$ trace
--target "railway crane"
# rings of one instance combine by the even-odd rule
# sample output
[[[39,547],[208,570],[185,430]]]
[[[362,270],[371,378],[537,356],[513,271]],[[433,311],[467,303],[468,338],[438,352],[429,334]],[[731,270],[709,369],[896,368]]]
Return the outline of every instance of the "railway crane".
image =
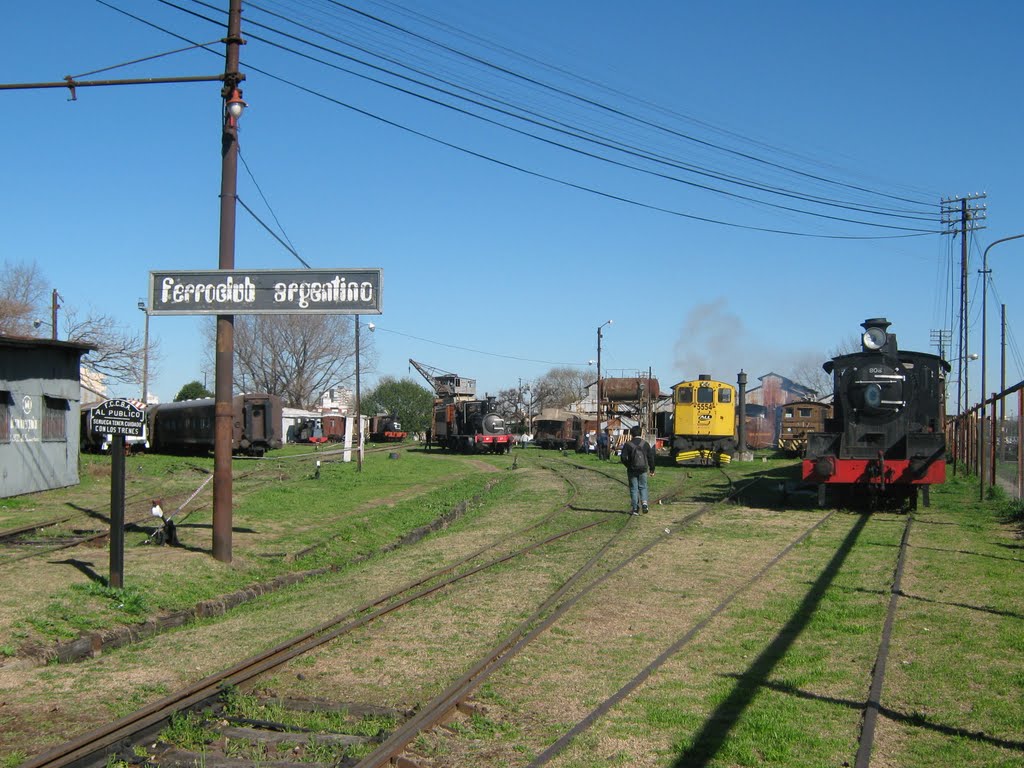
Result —
[[[495,398],[476,399],[476,381],[410,359],[409,361],[430,385],[435,395],[430,441],[449,451],[507,453],[512,446],[512,437],[505,425],[503,418],[496,412]]]

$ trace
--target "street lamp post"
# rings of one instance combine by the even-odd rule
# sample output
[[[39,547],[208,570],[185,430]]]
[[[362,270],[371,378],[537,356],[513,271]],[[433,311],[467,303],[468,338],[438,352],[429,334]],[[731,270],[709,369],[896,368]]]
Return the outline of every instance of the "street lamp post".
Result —
[[[363,455],[363,436],[361,406],[361,380],[360,357],[360,316],[355,315],[355,408],[357,444],[357,471],[362,473]],[[372,333],[375,329],[375,323],[368,323],[367,327]]]
[[[144,340],[143,374],[142,379],[142,399],[143,407],[148,406],[148,362],[149,340],[149,322],[150,316],[148,308],[143,300],[138,300],[138,308],[145,313]]]
[[[60,306],[59,299],[64,298],[59,295],[58,290],[54,289],[52,290],[51,307],[51,336],[52,340],[57,340],[57,314]]]
[[[983,287],[983,308],[981,370],[980,424],[979,449],[979,500],[984,500],[985,477],[986,470],[984,443],[983,439],[986,416],[986,399],[987,395],[986,382],[987,354],[987,285],[989,272],[988,267],[988,253],[995,245],[1024,237],[1023,233],[996,240],[987,246],[983,254],[983,267],[982,271]],[[995,412],[995,403],[993,403],[993,417]],[[994,483],[994,463],[993,465],[993,479]]]
[[[601,357],[601,352],[602,330],[604,326],[612,324],[613,320],[610,319],[602,324],[597,328],[597,424],[596,428],[599,433],[601,429],[602,399]]]

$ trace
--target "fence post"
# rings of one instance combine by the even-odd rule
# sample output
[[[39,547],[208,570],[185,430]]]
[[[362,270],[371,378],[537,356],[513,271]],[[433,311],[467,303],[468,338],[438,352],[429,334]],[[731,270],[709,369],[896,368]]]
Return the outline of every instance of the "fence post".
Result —
[[[1016,476],[1017,482],[1017,499],[1024,498],[1024,451],[1021,444],[1022,427],[1024,429],[1024,388],[1018,391],[1018,418],[1016,442],[1017,470]]]
[[[995,487],[996,481],[997,440],[996,418],[995,420],[997,393],[992,393],[992,406],[991,415],[989,421],[989,427],[991,435],[990,446],[990,465],[991,469],[990,476],[990,485]]]

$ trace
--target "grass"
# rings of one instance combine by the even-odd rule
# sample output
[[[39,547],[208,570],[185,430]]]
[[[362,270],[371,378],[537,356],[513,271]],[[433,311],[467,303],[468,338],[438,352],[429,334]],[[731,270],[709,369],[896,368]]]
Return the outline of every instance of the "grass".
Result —
[[[817,766],[851,764],[906,516],[888,513],[864,515],[843,511],[808,538],[630,695],[573,742],[556,764],[592,768],[612,765]],[[707,500],[761,472],[768,478],[739,503],[720,504],[697,523],[672,533],[632,575],[615,581],[569,622],[557,625],[506,670],[485,682],[476,696],[488,710],[455,722],[452,736],[434,734],[419,741],[424,753],[463,764],[496,765],[526,763],[688,629],[821,515],[811,499],[784,508],[778,484],[794,477],[794,463],[767,458],[719,471],[713,468],[659,468],[652,482],[652,497],[682,486],[688,499]],[[996,491],[979,503],[976,478],[951,477],[915,515],[883,694],[876,752],[884,765],[917,766],[1018,766],[1024,753],[1024,681],[1024,600],[1021,531],[1024,507]],[[557,481],[543,487],[519,481],[525,472],[481,472],[476,462],[413,452],[395,460],[371,455],[359,474],[353,465],[325,462],[316,481],[302,459],[261,464],[269,483],[254,475],[236,482],[236,561],[227,567],[204,552],[136,547],[123,590],[110,590],[95,581],[61,587],[24,623],[45,638],[131,621],[168,606],[183,605],[289,570],[331,565],[347,570],[365,554],[387,566],[381,549],[468,499],[478,498],[439,538],[488,523],[492,509],[548,507],[563,491]],[[453,602],[470,635],[483,634],[486,604],[469,593],[422,602],[428,635],[416,641],[438,668],[472,653],[470,638],[431,643],[445,631],[442,611]],[[357,732],[372,738],[394,726],[388,719],[353,721],[341,715],[283,712],[233,691],[224,701],[240,716],[289,722],[325,732]],[[572,455],[584,505],[619,510],[628,498],[620,465]],[[396,671],[387,649],[359,636],[351,638],[351,669],[373,680]],[[574,540],[563,540],[529,560],[532,577],[557,579],[557,567],[573,556]],[[159,459],[140,473],[182,488],[199,478],[190,462]],[[695,506],[691,500],[674,508],[656,508],[625,531],[640,541]],[[236,613],[263,610],[287,617],[300,588],[274,593]],[[164,689],[141,684],[118,701],[118,711],[160,695]],[[199,721],[176,723],[174,732],[197,744],[208,735]],[[512,563],[479,580],[495,598]],[[313,679],[321,663],[311,656],[292,665]],[[342,757],[322,744],[305,751],[323,762]],[[519,466],[547,462],[545,451],[525,450]],[[209,537],[207,528],[184,528],[187,545]],[[292,553],[316,545],[300,559],[263,557],[275,551]],[[256,761],[272,758],[238,746],[237,756]],[[507,599],[509,622],[524,608]],[[508,456],[483,460],[507,470]],[[189,522],[206,525],[210,514],[197,512]],[[353,747],[344,756],[358,758],[370,748]],[[35,515],[52,504],[37,498]],[[410,639],[400,646],[408,653],[418,645]],[[73,687],[91,684],[85,675]]]
[[[851,764],[889,596],[896,555],[906,518],[902,515],[842,513],[782,561],[763,584],[741,597],[713,626],[678,653],[642,687],[568,747],[558,765],[591,767],[635,764],[724,766],[817,766]],[[882,700],[882,723],[875,749],[885,755],[884,764],[907,766],[1019,766],[1024,748],[1024,675],[1016,665],[1024,645],[1024,594],[1020,569],[1019,506],[996,494],[978,505],[976,482],[953,477],[944,487],[932,490],[933,507],[917,511]],[[771,529],[743,521],[747,513],[738,509],[701,524],[698,547],[716,543],[736,553],[737,566],[771,536]],[[608,680],[627,679],[636,666],[627,653],[606,653],[602,657],[613,662],[601,675]],[[551,720],[541,743],[549,743],[568,726]],[[717,558],[697,557],[706,566],[705,583],[714,583]],[[537,668],[536,677],[557,676],[556,666]]]
[[[309,474],[310,460],[236,462],[233,563],[228,568],[204,554],[212,521],[209,508],[180,517],[179,538],[188,547],[200,547],[193,557],[182,551],[144,544],[149,534],[146,528],[129,528],[126,534],[125,589],[108,588],[97,561],[92,579],[53,589],[46,603],[26,605],[22,616],[12,623],[12,631],[23,641],[33,638],[42,644],[74,638],[80,634],[139,622],[156,613],[190,609],[199,602],[297,570],[344,566],[399,540],[414,529],[433,523],[462,501],[487,494],[489,498],[500,499],[504,490],[490,487],[505,476],[475,472],[461,459],[407,452],[394,461],[385,454],[368,454],[360,474],[353,463],[343,463],[323,454],[320,478],[314,481]],[[196,488],[204,476],[195,469],[211,462],[205,458],[141,455],[128,459],[136,507],[148,508],[150,498],[166,497],[165,490]],[[19,499],[17,505],[37,518],[75,506],[99,510],[109,501],[109,490],[98,481],[71,491],[67,489],[34,495],[32,506]],[[83,476],[100,477],[107,457],[85,456]],[[293,562],[284,557],[264,557],[269,552],[292,554],[312,547],[311,553]],[[394,494],[400,501],[380,501]]]

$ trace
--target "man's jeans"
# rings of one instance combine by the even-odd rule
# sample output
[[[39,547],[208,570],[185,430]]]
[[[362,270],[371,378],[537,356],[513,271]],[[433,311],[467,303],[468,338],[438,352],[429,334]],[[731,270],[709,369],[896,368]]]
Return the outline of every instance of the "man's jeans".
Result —
[[[647,505],[649,500],[648,493],[648,475],[647,470],[639,473],[628,472],[628,479],[630,492],[631,506],[632,510],[640,510],[641,504]]]

